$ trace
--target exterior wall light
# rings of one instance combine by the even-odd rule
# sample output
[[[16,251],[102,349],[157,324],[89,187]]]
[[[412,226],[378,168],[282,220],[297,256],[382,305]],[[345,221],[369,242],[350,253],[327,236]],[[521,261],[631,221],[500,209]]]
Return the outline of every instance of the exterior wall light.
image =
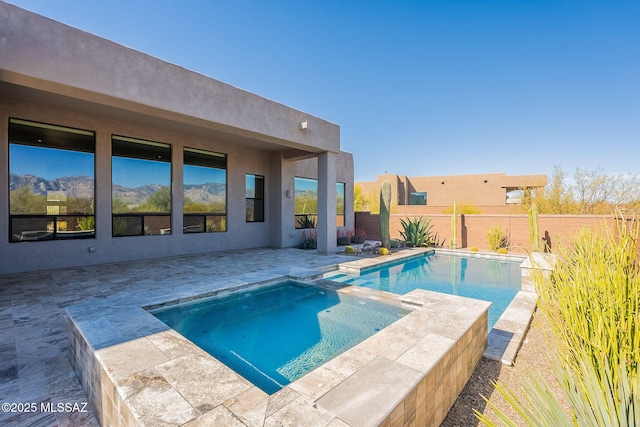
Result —
[[[307,120],[305,120],[300,122],[299,127],[302,130],[307,130],[308,124]]]

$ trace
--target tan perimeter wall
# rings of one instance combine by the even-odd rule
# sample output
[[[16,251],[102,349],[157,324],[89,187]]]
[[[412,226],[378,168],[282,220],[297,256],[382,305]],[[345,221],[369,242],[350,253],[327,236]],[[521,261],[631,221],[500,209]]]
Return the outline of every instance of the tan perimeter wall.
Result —
[[[474,246],[485,252],[490,249],[487,240],[487,231],[496,224],[503,228],[510,238],[510,252],[523,254],[531,251],[528,216],[524,214],[476,214],[472,215],[458,215],[457,228],[457,248],[470,248]],[[594,229],[607,225],[612,231],[615,226],[613,216],[583,215],[539,215],[538,225],[540,237],[549,244],[552,252],[557,249],[561,242],[568,244],[571,237],[578,233],[583,227],[588,226]],[[379,215],[373,215],[368,212],[355,212],[355,224],[356,230],[365,233],[368,239],[380,240],[380,222]],[[450,243],[451,231],[451,215],[441,214],[431,214],[423,216],[431,219],[433,226],[433,233],[437,234],[438,240],[442,245],[448,247]],[[413,219],[415,215],[397,214],[390,214],[390,234],[392,238],[401,239],[400,233],[403,229],[400,220],[408,217]]]

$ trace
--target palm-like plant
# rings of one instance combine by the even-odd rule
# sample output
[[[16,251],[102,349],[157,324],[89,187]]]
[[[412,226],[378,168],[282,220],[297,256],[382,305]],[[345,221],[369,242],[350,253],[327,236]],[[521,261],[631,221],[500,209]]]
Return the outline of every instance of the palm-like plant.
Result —
[[[430,218],[421,217],[419,218],[413,218],[399,219],[404,230],[400,232],[400,234],[406,245],[414,247],[426,247],[434,244],[434,237],[432,234],[433,225]]]

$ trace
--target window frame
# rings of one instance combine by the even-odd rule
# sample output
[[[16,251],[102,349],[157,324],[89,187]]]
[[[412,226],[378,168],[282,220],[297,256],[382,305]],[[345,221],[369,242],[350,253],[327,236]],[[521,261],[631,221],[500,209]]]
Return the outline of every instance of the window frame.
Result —
[[[317,223],[318,215],[317,211],[318,195],[318,180],[313,178],[300,177],[296,176],[294,178],[294,207],[295,229],[313,229],[317,228]],[[304,213],[300,213],[296,212],[296,197],[298,197],[298,186],[296,186],[296,182],[315,182],[315,196],[316,212]]]
[[[318,198],[318,179],[312,178],[300,177],[296,176],[294,179],[294,205],[295,227],[297,229],[313,229],[317,228],[317,224],[318,214],[317,210]],[[316,197],[315,201],[316,205],[316,213],[296,213],[295,198],[297,195],[297,187],[295,184],[298,182],[315,182],[315,193]],[[336,184],[336,227],[344,227],[346,223],[346,183],[337,181]],[[337,187],[342,186],[343,210],[342,214],[337,211],[339,206],[338,201],[339,192]],[[341,217],[341,221],[337,220]]]
[[[228,231],[228,172],[227,165],[228,163],[227,154],[210,150],[188,147],[183,147],[183,205],[182,209],[183,221],[183,234],[222,233]],[[189,166],[207,168],[224,171],[224,213],[212,211],[192,212],[186,212],[184,202],[186,182],[184,182],[185,168]],[[193,224],[193,218],[201,217],[202,221],[201,224]],[[219,229],[215,228],[217,223]]]
[[[342,227],[346,226],[346,182],[336,182],[336,227]],[[339,204],[338,202],[340,193],[342,195],[342,212],[339,211]],[[341,192],[337,189],[341,186],[342,190]]]
[[[264,175],[255,174],[251,174],[247,173],[245,176],[245,187],[246,209],[245,222],[250,223],[261,223],[265,222],[265,179]],[[249,197],[247,182],[250,177],[253,177],[254,187],[254,197]],[[262,214],[260,219],[255,219],[256,204],[259,200],[261,208],[261,214]],[[257,184],[256,186],[257,179],[255,178],[259,178],[261,182],[261,191],[262,197],[255,197],[258,195]],[[249,219],[249,202],[252,201],[253,207],[252,211],[253,213],[253,219]]]
[[[172,144],[112,134],[111,139],[111,218],[112,230],[111,234],[113,238],[156,235],[168,235],[172,233],[171,226],[173,211],[172,191],[173,179]],[[168,189],[169,195],[168,212],[144,212],[114,213],[114,199],[113,191],[115,183],[113,170],[115,158],[141,160],[158,163],[169,163],[169,182]],[[156,223],[154,227],[158,229],[158,233],[148,232],[147,218],[156,218]],[[116,223],[123,224],[134,231],[120,234],[116,234],[116,230],[122,228],[122,224],[116,227]],[[122,150],[122,143],[131,145],[126,150]],[[155,147],[158,151],[154,153],[151,147]],[[127,225],[126,220],[135,219]],[[139,224],[134,224],[139,220]]]
[[[27,213],[13,212],[11,198],[12,189],[9,189],[7,203],[9,218],[7,226],[8,238],[9,243],[28,242],[55,240],[71,240],[96,238],[96,132],[90,130],[41,122],[13,117],[9,117],[7,124],[7,165],[7,183],[11,183],[12,167],[12,146],[32,147],[59,150],[59,154],[68,153],[83,153],[92,155],[91,167],[92,171],[92,195],[90,199],[89,213],[67,211],[69,199],[63,190],[47,190],[44,213]],[[26,220],[27,228],[35,226],[41,228],[37,230],[22,230],[19,235],[14,232],[18,227],[14,225],[14,220]],[[69,218],[76,221],[75,227],[71,230],[63,230],[68,227]],[[53,196],[62,196],[56,199],[49,199],[49,193]],[[32,129],[24,129],[20,133],[20,127],[27,127]],[[49,157],[43,156],[46,160],[51,161]],[[65,213],[60,211],[64,205]],[[38,177],[49,181],[47,177]],[[58,202],[51,206],[49,202]],[[54,179],[59,180],[63,175]],[[85,230],[86,226],[93,227]],[[83,198],[73,198],[79,200]]]

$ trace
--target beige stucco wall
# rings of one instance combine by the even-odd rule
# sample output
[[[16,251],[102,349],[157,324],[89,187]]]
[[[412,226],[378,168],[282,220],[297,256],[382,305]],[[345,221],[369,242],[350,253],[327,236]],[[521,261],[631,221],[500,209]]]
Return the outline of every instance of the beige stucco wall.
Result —
[[[8,177],[8,122],[10,117],[96,131],[96,239],[9,243],[8,238],[0,239],[0,274],[30,270],[102,263],[253,247],[292,247],[300,244],[300,231],[295,229],[293,197],[287,198],[287,189],[293,195],[295,176],[318,178],[318,159],[288,160],[283,163],[281,182],[273,171],[280,166],[272,161],[276,156],[262,150],[231,144],[188,134],[183,134],[121,121],[117,121],[41,106],[0,99],[0,140],[3,154],[0,158],[0,167],[4,177]],[[172,230],[182,230],[182,153],[184,147],[204,149],[227,154],[227,232],[217,233],[175,234],[158,236],[111,237],[111,138],[113,134],[167,143],[172,146]],[[245,174],[265,175],[265,222],[245,223]],[[337,182],[347,182],[345,191],[347,227],[353,228],[353,156],[349,153],[342,152],[336,156]],[[0,187],[0,223],[9,224],[8,185]],[[328,212],[335,212],[335,198]],[[88,252],[91,245],[96,248],[95,252]],[[273,206],[282,203],[281,211]],[[277,234],[271,230],[281,230]],[[334,231],[328,236],[336,236]]]
[[[382,182],[386,180],[390,182],[392,190],[392,205],[401,206],[409,204],[409,197],[412,192],[427,192],[427,207],[453,207],[453,199],[457,200],[458,205],[467,205],[491,207],[502,207],[507,208],[506,197],[506,190],[521,187],[543,187],[547,181],[546,175],[531,175],[509,176],[503,173],[441,176],[409,177],[392,174],[379,175],[375,182],[356,182],[362,189],[366,197],[378,193]]]
[[[134,111],[150,116],[260,140],[290,147],[318,152],[327,151],[338,152],[340,148],[339,127],[335,124],[289,107],[104,39],[0,1],[0,71],[3,81],[105,106]],[[307,131],[301,131],[298,124],[305,119],[308,123]]]
[[[124,122],[118,122],[65,111],[7,101],[0,101],[0,131],[3,153],[7,152],[7,126],[9,117],[13,117],[96,131],[96,239],[15,243],[9,243],[7,238],[0,240],[3,255],[0,261],[0,272],[28,270],[33,262],[33,255],[37,253],[37,264],[41,268],[123,261],[131,259],[167,256],[183,253],[195,253],[238,248],[270,246],[268,226],[272,218],[267,210],[264,223],[245,223],[245,173],[269,175],[269,159],[262,151],[230,145],[186,134],[180,134]],[[227,233],[177,234],[159,236],[111,237],[111,134],[169,143],[172,147],[172,188],[173,202],[172,229],[182,230],[181,202],[182,198],[182,153],[184,147],[207,149],[227,154]],[[2,224],[8,224],[8,185],[3,185],[0,191],[0,216]],[[3,154],[3,176],[8,177],[8,165]],[[96,246],[95,254],[88,251],[88,246]],[[271,196],[267,185],[265,199],[269,200]]]
[[[351,154],[340,152],[340,129],[335,124],[106,40],[5,3],[0,2],[0,174],[4,183],[9,174],[8,145],[8,119],[12,117],[94,131],[96,135],[96,239],[8,243],[9,203],[8,185],[0,185],[0,224],[5,227],[5,239],[0,238],[0,274],[6,273],[245,248],[298,246],[299,240],[295,227],[293,199],[286,196],[301,168],[317,178],[325,196],[320,202],[318,252],[335,252],[335,180],[347,183],[346,206],[353,206],[353,160]],[[111,134],[169,143],[172,150],[172,235],[111,238]],[[184,147],[217,151],[227,155],[227,233],[182,234],[182,152]],[[265,223],[245,223],[245,177],[247,173],[265,175]],[[307,121],[307,129],[299,129],[300,121]],[[352,215],[345,221],[353,225]]]

